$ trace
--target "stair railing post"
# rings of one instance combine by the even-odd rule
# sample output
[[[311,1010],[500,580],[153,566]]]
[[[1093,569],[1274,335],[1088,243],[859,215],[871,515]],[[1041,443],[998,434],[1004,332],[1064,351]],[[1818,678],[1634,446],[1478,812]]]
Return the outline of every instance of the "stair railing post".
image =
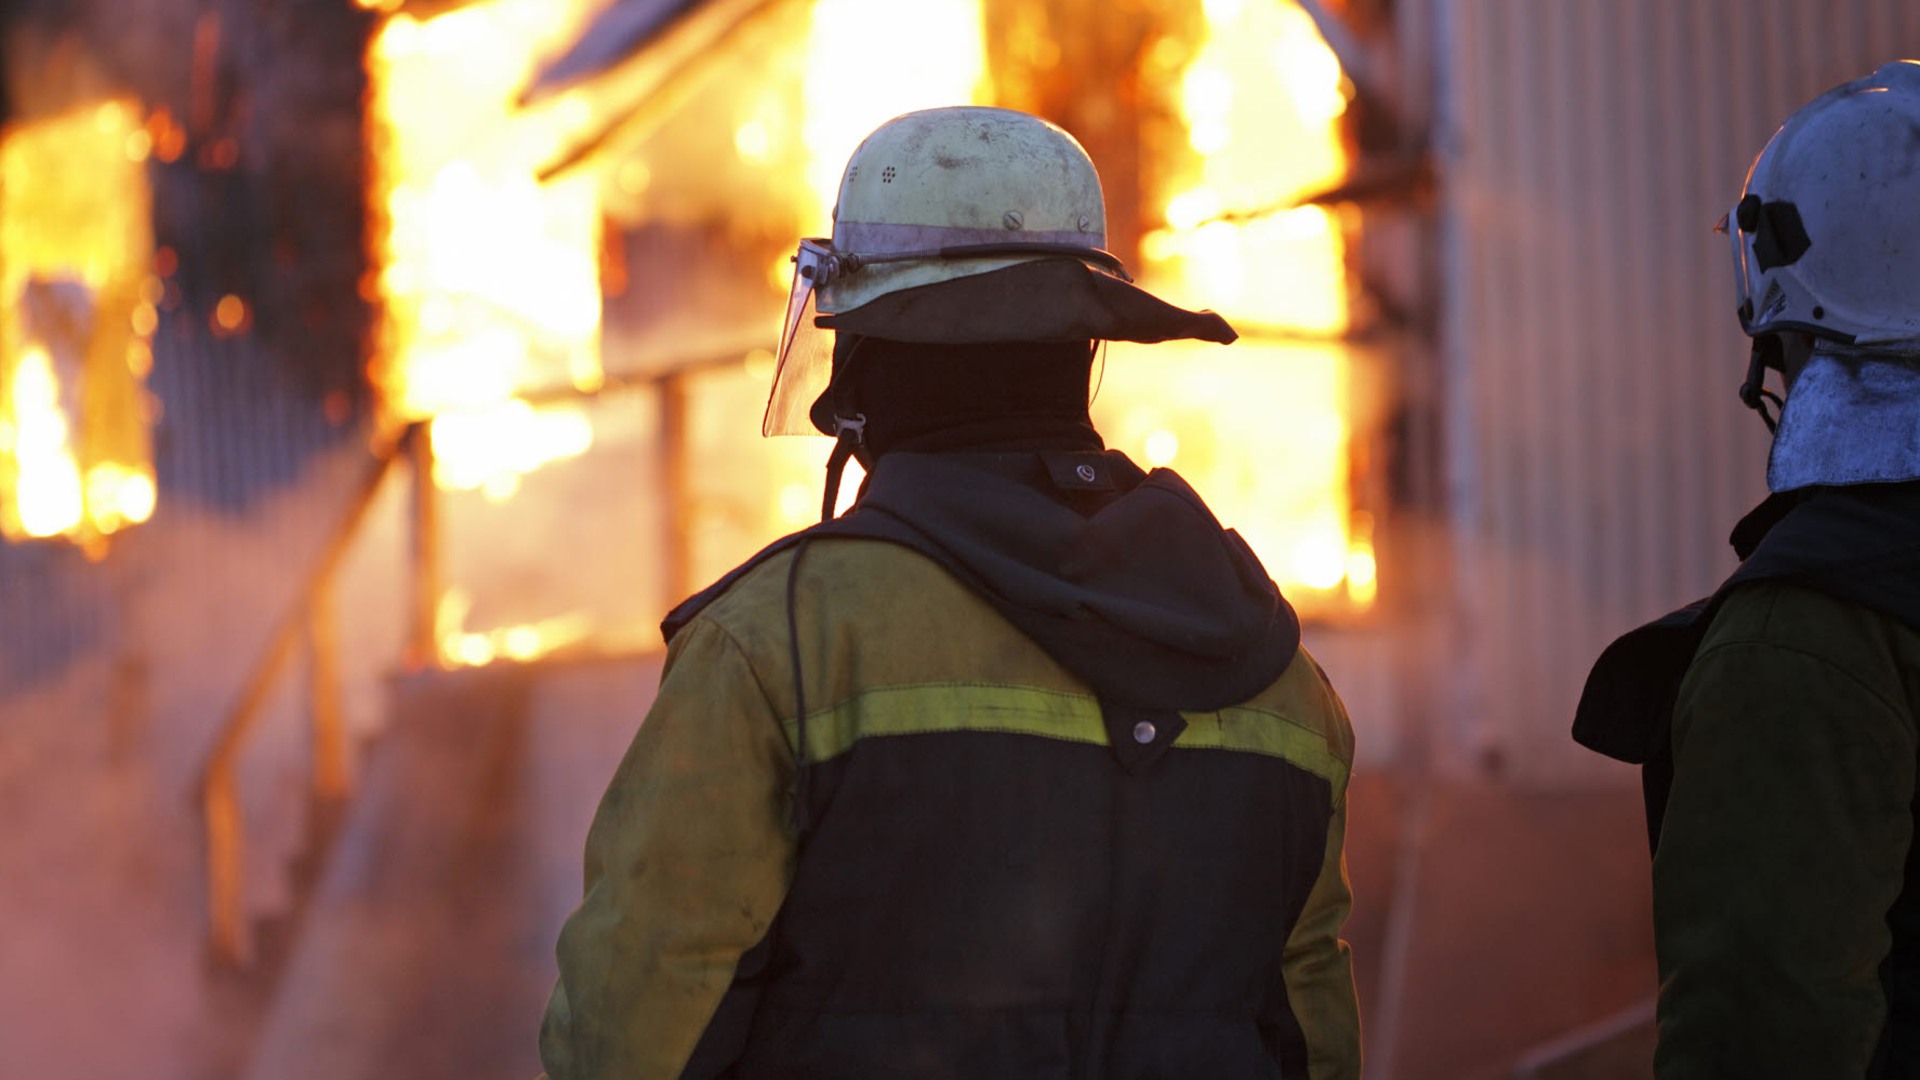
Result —
[[[437,625],[441,589],[439,555],[440,525],[430,421],[416,421],[407,431],[413,474],[410,549],[412,578],[411,601],[407,655],[409,666],[420,669],[435,665],[439,657]]]
[[[687,378],[682,372],[671,372],[659,378],[657,388],[660,413],[659,438],[663,540],[662,549],[667,602],[676,603],[694,591],[691,539],[693,530],[692,495],[690,488],[688,393]]]
[[[234,967],[244,967],[251,961],[252,943],[244,896],[244,829],[231,763],[222,759],[207,773],[202,790],[208,856],[210,937],[216,959]]]
[[[342,800],[350,793],[351,783],[348,739],[340,698],[340,672],[337,625],[334,611],[332,581],[316,582],[307,611],[307,634],[309,682],[309,699],[312,727],[312,781],[315,795],[324,800]]]

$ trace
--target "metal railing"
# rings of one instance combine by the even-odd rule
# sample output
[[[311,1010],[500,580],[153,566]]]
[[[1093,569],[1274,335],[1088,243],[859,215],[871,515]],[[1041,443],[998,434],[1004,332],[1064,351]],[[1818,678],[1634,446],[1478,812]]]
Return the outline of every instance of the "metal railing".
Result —
[[[257,729],[273,689],[300,647],[305,646],[309,676],[309,717],[312,728],[312,793],[319,802],[339,802],[351,794],[351,744],[339,704],[340,677],[332,592],[335,574],[367,517],[383,483],[404,457],[411,465],[408,620],[404,666],[417,671],[440,663],[437,617],[442,590],[441,535],[430,421],[419,419],[376,441],[373,457],[359,479],[350,505],[249,675],[209,755],[198,786],[205,829],[211,947],[218,961],[237,967],[248,967],[254,959],[253,925],[246,908],[246,828],[237,782],[240,759]],[[521,392],[517,397],[537,407],[645,389],[659,396],[663,499],[670,524],[686,515],[687,378],[739,361],[747,346],[714,348],[677,357],[656,372],[635,376],[609,376],[590,391],[569,386]],[[675,596],[689,592],[689,537],[669,524],[662,572]]]
[[[238,761],[258,727],[273,687],[303,644],[308,664],[313,796],[319,801],[344,801],[351,789],[350,740],[340,705],[337,631],[333,608],[334,577],[390,472],[403,457],[412,461],[412,532],[410,549],[413,577],[407,659],[412,666],[431,663],[435,655],[434,620],[438,591],[438,524],[432,476],[432,450],[428,423],[415,421],[377,444],[373,458],[360,476],[346,515],[329,537],[290,611],[280,620],[227,717],[200,777],[199,792],[205,829],[211,947],[218,961],[241,968],[251,964],[254,954],[253,927],[246,908],[246,829],[238,786]]]

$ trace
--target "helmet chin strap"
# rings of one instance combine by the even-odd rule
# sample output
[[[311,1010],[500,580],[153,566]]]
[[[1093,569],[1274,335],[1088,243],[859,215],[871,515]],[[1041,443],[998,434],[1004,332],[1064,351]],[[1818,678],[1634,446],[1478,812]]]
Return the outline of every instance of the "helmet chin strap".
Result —
[[[1770,433],[1777,432],[1777,422],[1766,406],[1769,400],[1778,410],[1785,407],[1781,397],[1765,387],[1765,374],[1768,367],[1782,368],[1784,348],[1777,335],[1768,333],[1753,338],[1747,377],[1738,391],[1743,404],[1759,413]]]
[[[846,466],[864,444],[867,416],[856,405],[853,389],[853,370],[860,356],[864,339],[856,339],[844,356],[836,356],[835,369],[827,391],[827,399],[830,404],[835,444],[827,463],[825,488],[822,501],[821,521],[833,520]]]
[[[850,418],[836,414],[834,418],[836,430],[836,443],[827,463],[827,473],[822,505],[821,521],[833,520],[846,465],[863,443],[866,418],[865,413],[857,413]]]

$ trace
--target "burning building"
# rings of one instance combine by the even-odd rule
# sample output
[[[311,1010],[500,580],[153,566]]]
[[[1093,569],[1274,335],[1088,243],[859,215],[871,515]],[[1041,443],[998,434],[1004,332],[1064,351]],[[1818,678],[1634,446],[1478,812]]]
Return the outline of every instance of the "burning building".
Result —
[[[381,933],[347,917],[393,865],[466,849],[501,804],[553,825],[552,861],[502,864],[544,884],[522,908],[556,922],[599,771],[644,709],[644,687],[521,736],[489,719],[591,661],[643,685],[665,608],[816,513],[824,440],[758,437],[793,239],[826,232],[840,167],[862,134],[899,111],[966,102],[1017,107],[1057,120],[1086,144],[1106,183],[1113,246],[1146,286],[1180,304],[1219,309],[1244,335],[1234,346],[1111,347],[1092,407],[1112,446],[1181,471],[1250,542],[1309,622],[1310,641],[1354,711],[1366,769],[1625,790],[1563,738],[1582,667],[1611,633],[1715,582],[1720,529],[1758,487],[1761,435],[1720,395],[1734,368],[1675,361],[1733,350],[1717,243],[1692,246],[1774,120],[1814,91],[1920,45],[1920,24],[1895,0],[1856,0],[1838,20],[1811,0],[1700,6],[1480,0],[243,0],[27,0],[0,13],[0,801],[42,828],[0,848],[0,922],[59,929],[0,945],[0,971],[122,956],[130,975],[106,995],[130,1024],[122,1040],[86,1040],[65,1021],[0,1029],[0,1073],[111,1074],[174,1060],[181,1075],[286,1075],[354,994],[326,958],[427,940],[410,878]],[[1393,1055],[1446,1007],[1417,977],[1448,958],[1408,907],[1417,883],[1440,911],[1452,885],[1420,851],[1460,810],[1423,781],[1376,804],[1406,810],[1355,851],[1378,966],[1364,976],[1374,1061],[1391,1075],[1446,1077],[1587,1019],[1643,990],[1640,925],[1609,914],[1615,960],[1581,953],[1561,970],[1597,973],[1580,1002],[1495,1004],[1525,1022],[1450,1025],[1424,1066]],[[0,983],[0,1016],[84,1015],[91,987]],[[525,1065],[522,1000],[482,1024],[432,1030]],[[494,771],[446,778],[435,764],[485,752]],[[376,840],[433,824],[401,858]],[[209,922],[222,976],[202,971]]]
[[[604,9],[501,1],[420,18],[404,5],[384,5],[369,50],[378,231],[369,294],[382,316],[369,371],[386,410],[398,421],[431,421],[435,485],[474,518],[537,493],[544,467],[590,454],[624,425],[651,424],[664,520],[655,523],[649,574],[631,581],[627,611],[563,607],[456,581],[439,600],[437,660],[452,665],[534,657],[556,647],[643,641],[655,613],[779,535],[807,523],[822,446],[812,440],[758,442],[748,423],[770,373],[768,341],[793,236],[822,230],[844,159],[863,132],[900,111],[939,103],[996,101],[1040,110],[1081,97],[1084,85],[1060,80],[1061,63],[1118,64],[1141,74],[1115,90],[1099,129],[1124,156],[1107,165],[1117,232],[1147,282],[1177,299],[1220,306],[1249,332],[1230,357],[1164,348],[1151,361],[1113,349],[1095,408],[1117,442],[1152,464],[1176,463],[1217,500],[1309,611],[1341,618],[1367,611],[1378,593],[1368,481],[1379,365],[1361,355],[1343,251],[1358,217],[1306,201],[1347,178],[1347,86],[1308,14],[1292,6],[1166,3],[1134,15],[1132,39],[1068,60],[1052,44],[1087,14],[962,0],[908,9],[883,3],[623,4]],[[942,41],[933,56],[875,47],[905,34]],[[1280,425],[1247,398],[1290,402],[1297,422]]]

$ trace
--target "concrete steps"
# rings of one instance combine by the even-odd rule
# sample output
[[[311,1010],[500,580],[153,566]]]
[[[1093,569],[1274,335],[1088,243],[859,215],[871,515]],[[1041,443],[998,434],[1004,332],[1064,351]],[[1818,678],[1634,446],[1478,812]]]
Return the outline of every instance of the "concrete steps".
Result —
[[[355,1080],[404,1076],[529,1080],[537,1072],[536,1029],[554,975],[552,948],[559,926],[579,898],[581,845],[598,798],[651,700],[660,665],[656,658],[468,671],[415,678],[397,686],[391,723],[371,754],[240,1075],[251,1080]],[[1355,949],[1368,1040],[1370,1080],[1506,1080],[1524,1063],[1536,1079],[1627,1080],[1644,1048],[1585,1060],[1601,1071],[1538,1071],[1570,1044],[1559,1038],[1642,1000],[1653,988],[1644,840],[1637,790],[1539,793],[1488,781],[1415,782],[1391,772],[1357,775],[1350,796],[1349,866],[1358,899],[1347,933]]]
[[[528,1079],[538,1071],[535,1040],[542,1007],[554,977],[552,945],[560,925],[579,898],[581,845],[599,795],[645,712],[658,678],[657,657],[577,664],[495,668],[416,677],[397,686],[392,721],[364,772],[279,979],[279,988],[242,1075],[257,1080],[340,1080],[395,1076]]]

